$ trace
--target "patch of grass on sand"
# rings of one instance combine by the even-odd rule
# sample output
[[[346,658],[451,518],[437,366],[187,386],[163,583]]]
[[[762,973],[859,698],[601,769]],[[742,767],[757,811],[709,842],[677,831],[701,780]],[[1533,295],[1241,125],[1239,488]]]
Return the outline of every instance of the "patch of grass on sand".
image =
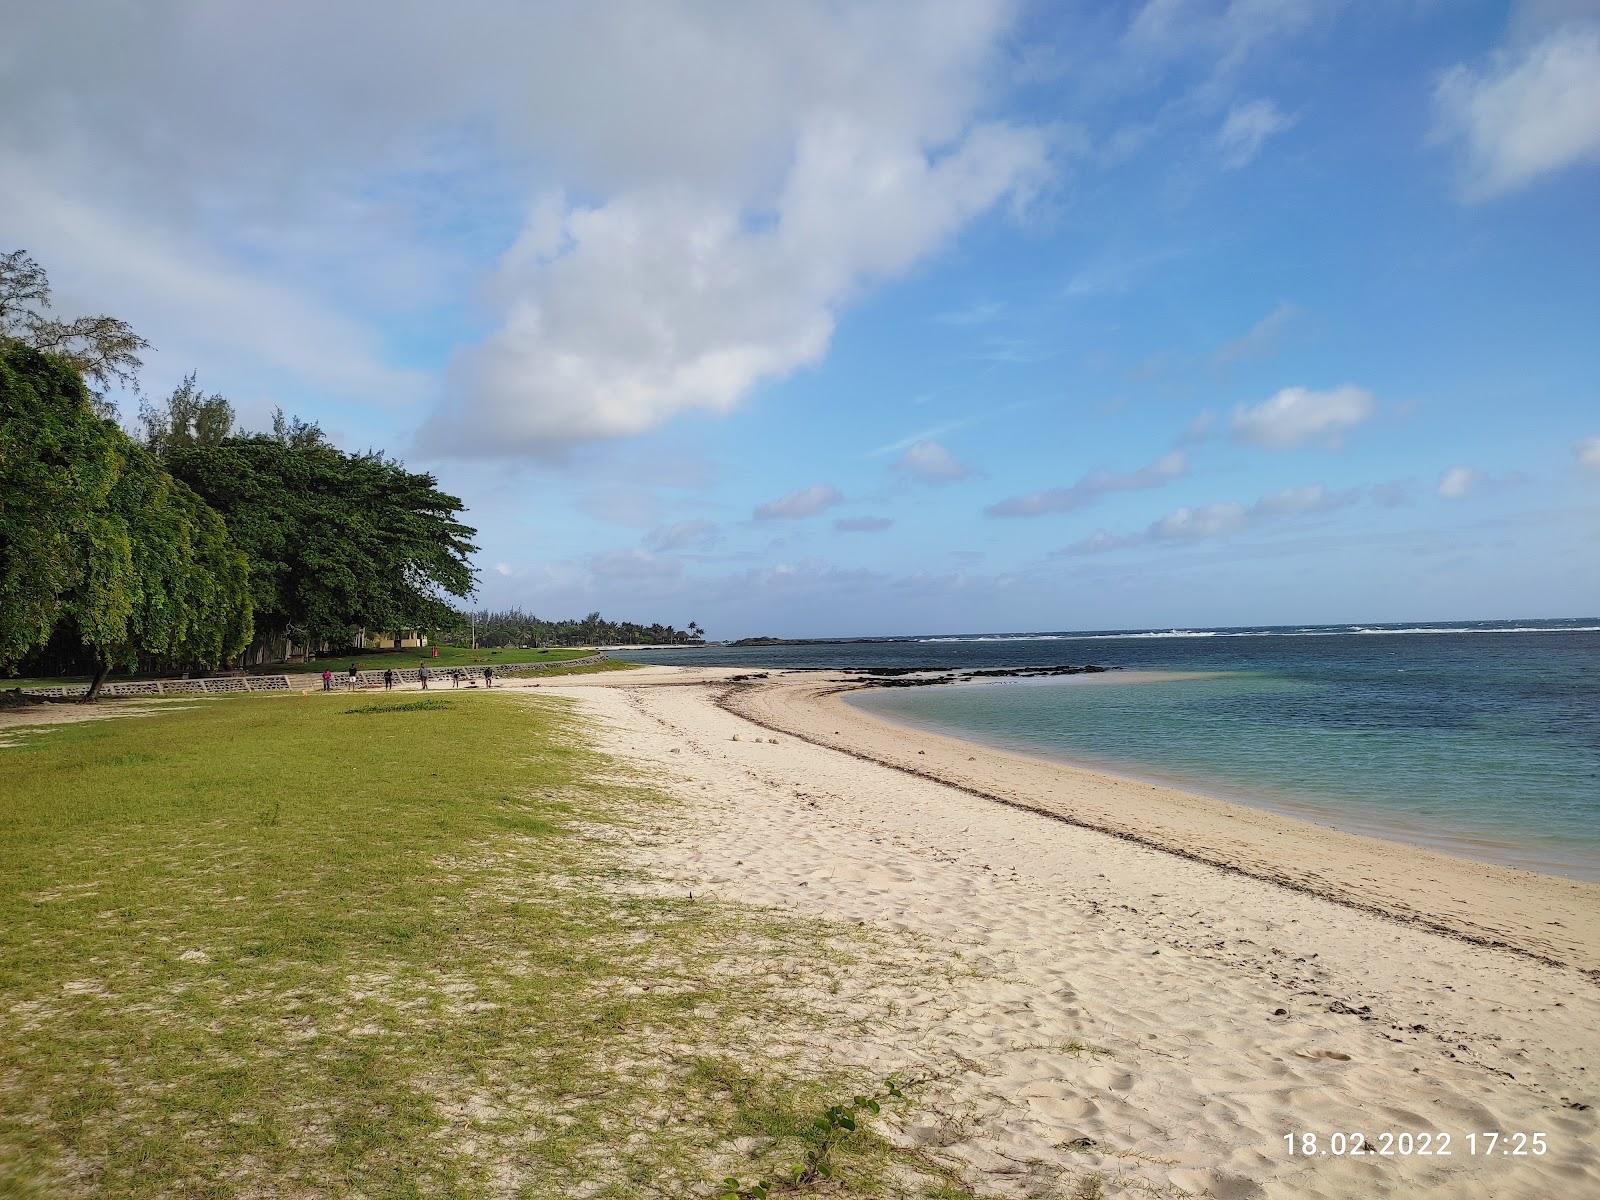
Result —
[[[443,710],[451,707],[451,702],[442,698],[430,698],[419,700],[366,705],[344,708],[343,712],[347,715],[360,715],[415,711]]]
[[[793,1056],[794,1039],[828,1041],[792,980],[850,962],[868,935],[779,914],[707,902],[643,872],[627,848],[673,818],[673,803],[587,749],[573,708],[535,693],[463,692],[424,712],[350,698],[253,697],[199,700],[155,714],[58,727],[0,752],[0,1177],[2,1196],[684,1196],[705,1194],[730,1168],[750,1173],[795,1152],[805,1117],[860,1084]],[[845,1194],[880,1194],[885,1147],[869,1135],[840,1148]],[[771,1144],[755,1155],[734,1150],[734,1138],[757,1132]],[[341,714],[406,709],[405,718],[344,722]]]

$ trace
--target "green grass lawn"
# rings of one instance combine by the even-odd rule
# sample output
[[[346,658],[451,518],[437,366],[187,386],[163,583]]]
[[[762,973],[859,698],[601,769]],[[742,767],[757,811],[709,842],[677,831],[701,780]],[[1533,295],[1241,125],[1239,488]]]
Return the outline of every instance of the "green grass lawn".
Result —
[[[696,1196],[729,1170],[749,1177],[793,1159],[818,1137],[810,1118],[863,1080],[793,1053],[794,1038],[828,1042],[818,1010],[796,1000],[789,980],[826,981],[864,952],[865,932],[708,902],[651,880],[620,847],[673,819],[674,803],[586,749],[568,702],[524,692],[245,697],[164,703],[158,713],[51,728],[0,753],[0,1197],[443,1196]],[[845,1194],[882,1195],[887,1146],[865,1130],[837,1147]],[[738,1136],[759,1137],[751,1155],[733,1152]],[[790,1052],[772,1057],[763,1046],[780,1035]]]

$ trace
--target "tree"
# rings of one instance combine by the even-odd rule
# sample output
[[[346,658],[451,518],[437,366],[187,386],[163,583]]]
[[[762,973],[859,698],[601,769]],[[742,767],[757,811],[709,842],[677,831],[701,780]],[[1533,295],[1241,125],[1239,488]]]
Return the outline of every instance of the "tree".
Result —
[[[84,382],[71,361],[13,343],[0,347],[0,589],[0,666],[10,670],[26,655],[50,642],[77,649],[92,661],[96,675],[85,699],[93,700],[109,670],[147,665],[214,667],[240,653],[253,631],[247,566],[220,517],[110,421],[95,417]]]
[[[18,344],[61,357],[97,387],[89,388],[93,409],[100,416],[114,416],[114,408],[105,400],[104,391],[113,385],[137,389],[137,372],[143,364],[139,354],[150,345],[125,322],[105,315],[80,317],[67,322],[51,316],[51,289],[46,271],[23,250],[0,254],[0,346]]]
[[[144,445],[160,458],[167,458],[174,448],[191,444],[216,445],[233,433],[234,412],[230,403],[219,393],[205,395],[198,386],[196,373],[191,372],[159,407],[149,402],[141,402],[139,419],[144,431]]]
[[[356,629],[433,628],[452,619],[445,596],[464,597],[472,592],[476,580],[469,561],[475,530],[460,521],[461,500],[440,492],[432,475],[413,473],[379,453],[348,455],[327,442],[316,425],[284,419],[279,413],[272,434],[227,438],[211,446],[194,443],[173,446],[166,465],[224,517],[230,535],[249,558],[256,625],[268,642],[291,637],[303,644],[346,639]]]
[[[515,609],[502,611],[483,610],[472,614],[455,613],[453,621],[439,627],[439,634],[446,640],[460,644],[474,635],[477,646],[488,648],[537,645],[680,643],[699,640],[704,634],[693,621],[687,631],[681,631],[668,624],[656,623],[647,626],[633,622],[605,620],[597,611],[582,619],[550,620]]]
[[[11,671],[23,657],[46,643],[65,613],[69,597],[77,594],[81,606],[90,557],[113,559],[124,550],[105,520],[108,500],[122,467],[116,429],[95,415],[82,380],[69,364],[14,343],[0,344],[0,669]],[[114,624],[117,614],[105,614]]]

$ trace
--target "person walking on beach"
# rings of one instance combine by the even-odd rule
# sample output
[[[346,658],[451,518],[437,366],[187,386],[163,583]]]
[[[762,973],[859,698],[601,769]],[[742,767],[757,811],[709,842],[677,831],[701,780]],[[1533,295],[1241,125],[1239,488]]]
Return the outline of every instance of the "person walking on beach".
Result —
[[[328,692],[332,690],[332,671],[325,668],[321,675],[324,691]]]
[[[392,668],[386,668],[383,673],[383,682],[385,691],[393,689],[394,673]]]
[[[425,663],[419,665],[419,670],[418,674],[422,690],[428,690],[430,673],[428,668]]]

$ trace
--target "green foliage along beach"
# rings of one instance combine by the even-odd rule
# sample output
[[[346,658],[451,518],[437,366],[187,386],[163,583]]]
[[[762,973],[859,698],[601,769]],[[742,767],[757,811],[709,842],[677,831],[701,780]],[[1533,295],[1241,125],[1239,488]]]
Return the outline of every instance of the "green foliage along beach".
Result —
[[[281,664],[316,649],[339,654],[366,645],[368,632],[393,642],[407,630],[415,643],[432,630],[477,644],[475,622],[452,607],[476,587],[474,528],[464,522],[462,500],[439,490],[434,475],[410,471],[380,451],[348,453],[335,446],[318,425],[276,412],[268,433],[238,430],[232,405],[221,393],[205,394],[192,372],[160,403],[140,402],[138,439],[121,429],[98,387],[135,385],[146,343],[124,322],[106,316],[64,321],[52,316],[49,276],[25,251],[0,254],[0,673],[88,677],[93,700],[110,671],[153,673]],[[484,615],[485,645],[496,650],[534,645],[693,640],[701,630],[603,621],[597,611],[580,621],[549,621],[518,612]]]

